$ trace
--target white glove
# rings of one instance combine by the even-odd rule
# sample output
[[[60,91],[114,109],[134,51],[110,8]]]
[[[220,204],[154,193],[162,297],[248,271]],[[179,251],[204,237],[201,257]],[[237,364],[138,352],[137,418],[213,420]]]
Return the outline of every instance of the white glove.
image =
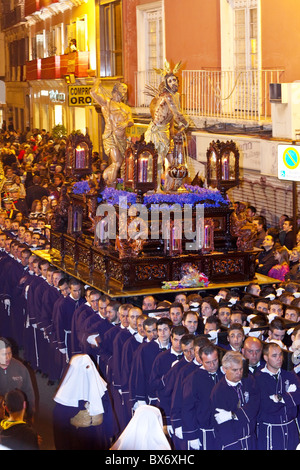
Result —
[[[4,299],[4,304],[6,308],[10,307],[10,303],[11,303],[9,299]]]
[[[259,336],[260,336],[262,332],[259,330],[255,331],[249,331],[248,336],[250,337],[254,337],[259,338]]]
[[[221,295],[217,295],[214,297],[217,302],[219,303],[221,299],[222,301],[223,297]]]
[[[174,433],[173,427],[171,425],[167,425],[167,431],[169,435],[169,437],[172,437]]]
[[[279,400],[277,395],[273,394],[275,395],[270,395],[269,398],[275,403],[280,403],[278,402],[282,403],[285,403],[283,399]]]
[[[270,324],[277,316],[278,318],[278,315],[274,313],[275,314],[269,314],[267,315],[268,321]]]
[[[294,351],[292,355],[292,360],[293,364],[297,366],[300,362],[300,349],[298,349]]]
[[[247,316],[247,322],[250,323],[251,319],[255,317],[257,315],[253,314],[251,314]]]
[[[98,334],[93,334],[95,335],[90,335],[87,339],[87,341],[88,343],[93,345],[98,346],[98,344],[96,340],[96,336],[97,337],[100,335]]]
[[[59,352],[63,354],[66,354],[67,350],[66,348],[62,349],[59,349]]]
[[[189,440],[188,443],[188,450],[200,450],[201,444],[199,439],[195,439],[193,440]]]
[[[216,330],[212,330],[207,334],[209,334],[209,338],[210,340],[214,340],[216,339],[218,335],[218,331]]]
[[[183,436],[182,427],[178,427],[177,429],[176,427],[174,432],[177,438],[182,439],[183,439]]]
[[[227,421],[232,419],[232,416],[231,411],[229,411],[222,409],[216,408],[217,413],[214,416],[218,424],[221,424]]]
[[[32,327],[36,329],[37,329],[37,324],[32,324]]]
[[[279,287],[281,288],[276,289],[276,295],[279,296],[284,292],[284,288]]]
[[[296,391],[297,389],[297,388],[296,384],[290,384],[287,390],[287,393],[291,393]]]
[[[146,401],[141,401],[142,400],[135,402],[135,403],[132,409],[134,410],[132,411],[136,411],[136,410],[139,406],[146,405]]]
[[[277,297],[273,294],[268,294],[270,295],[265,296],[265,298],[271,300],[271,301],[275,299]]]
[[[246,326],[243,326],[243,330],[245,335],[248,335],[250,331],[250,327]]]
[[[27,285],[25,288],[25,292],[24,295],[26,300],[27,300],[29,287],[31,286]]]

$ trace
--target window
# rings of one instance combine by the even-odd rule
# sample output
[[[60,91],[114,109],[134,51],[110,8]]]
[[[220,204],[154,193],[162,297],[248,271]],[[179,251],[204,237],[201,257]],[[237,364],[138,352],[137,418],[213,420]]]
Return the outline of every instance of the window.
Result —
[[[257,47],[258,37],[257,30],[258,32],[257,21],[258,17],[256,8],[249,6],[249,2],[245,1],[245,8],[239,8],[235,9],[234,33],[235,31],[234,41],[235,69],[257,69],[258,63],[258,55]]]
[[[66,25],[66,40],[67,44],[65,45],[65,49],[69,45],[71,40],[74,39],[76,40],[76,47],[78,51],[86,51],[87,49],[87,20],[86,15],[84,16],[79,18],[74,21],[68,25]]]
[[[117,0],[100,6],[100,50],[101,76],[103,77],[122,76],[123,72],[122,43],[122,4],[121,0]]]
[[[152,86],[156,89],[161,81],[161,77],[153,70],[156,68],[163,68],[164,56],[164,33],[163,4],[160,0],[149,4],[141,5],[137,7],[137,34],[138,42],[137,46],[138,56],[138,67],[136,85],[137,106],[148,106],[150,101],[150,97],[146,96],[144,92],[146,85]]]
[[[45,56],[45,31],[43,31],[35,36],[34,41],[35,39],[35,43],[36,57],[34,58],[44,58]]]
[[[145,12],[145,32],[147,36],[146,41],[146,52],[147,56],[146,59],[147,69],[152,70],[155,68],[161,68],[163,64],[163,48],[162,25],[162,11],[159,9]]]

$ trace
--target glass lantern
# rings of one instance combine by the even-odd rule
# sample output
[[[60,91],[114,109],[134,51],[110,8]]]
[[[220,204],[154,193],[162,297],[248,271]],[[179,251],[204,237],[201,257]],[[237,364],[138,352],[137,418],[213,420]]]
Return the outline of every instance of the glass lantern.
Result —
[[[75,151],[75,168],[80,170],[85,169],[87,168],[88,152],[88,147],[86,143],[82,142],[76,146]]]
[[[182,229],[174,221],[170,221],[170,229],[168,235],[164,240],[164,254],[169,256],[180,255],[182,254]]]
[[[219,140],[211,142],[211,143],[207,151],[207,165],[206,169],[207,175],[207,184],[210,186],[217,187],[221,192],[224,197],[228,189],[238,185],[239,183],[239,153],[238,149],[233,141],[221,142]]]

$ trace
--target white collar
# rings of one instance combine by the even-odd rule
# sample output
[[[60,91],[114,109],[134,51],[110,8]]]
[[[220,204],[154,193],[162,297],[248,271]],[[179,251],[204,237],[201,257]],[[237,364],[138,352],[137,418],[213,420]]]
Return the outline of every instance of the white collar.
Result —
[[[134,336],[134,337],[136,340],[137,341],[140,343],[142,343],[144,339],[145,338],[138,333],[137,332]]]
[[[241,381],[237,382],[238,383],[230,381],[226,378],[226,377],[225,375],[225,379],[228,385],[234,387],[242,383]]]
[[[260,370],[263,372],[267,373],[272,376],[273,376],[281,372],[281,368],[278,369],[276,373],[275,371],[275,373],[270,371],[267,367],[267,365],[266,365]]]
[[[131,326],[127,326],[129,327],[127,328],[130,333],[133,334],[137,334],[136,330],[134,330]]]
[[[170,343],[169,343],[165,346],[162,345],[158,338],[153,341],[156,342],[159,346],[160,348],[164,348],[169,349],[170,347]]]
[[[176,356],[183,355],[183,353],[181,352],[179,353],[174,350],[172,346],[171,347],[170,349],[172,350],[170,352]]]

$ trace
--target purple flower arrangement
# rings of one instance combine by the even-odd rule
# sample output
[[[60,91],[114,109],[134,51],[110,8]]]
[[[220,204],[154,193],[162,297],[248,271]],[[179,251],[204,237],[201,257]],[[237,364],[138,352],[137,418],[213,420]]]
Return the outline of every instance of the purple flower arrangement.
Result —
[[[174,193],[175,194],[163,193],[146,194],[144,197],[144,205],[159,204],[178,204],[182,207],[185,205],[194,205],[199,203],[204,204],[204,207],[218,207],[229,204],[229,200],[225,199],[218,190],[202,188],[198,186],[184,185],[186,192]],[[119,204],[119,199],[122,197],[127,198],[128,205],[135,204],[137,195],[133,192],[111,188],[106,188],[102,193],[103,200],[113,205]]]

